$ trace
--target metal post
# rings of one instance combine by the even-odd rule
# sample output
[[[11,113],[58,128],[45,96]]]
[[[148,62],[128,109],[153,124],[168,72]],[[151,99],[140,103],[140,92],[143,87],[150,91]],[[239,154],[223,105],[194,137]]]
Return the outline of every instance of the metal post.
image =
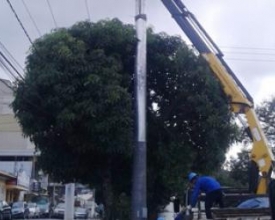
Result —
[[[93,190],[92,193],[93,191],[93,196],[91,210],[90,215],[91,213],[91,218],[95,217],[95,192],[96,192],[94,188]]]
[[[66,184],[65,193],[65,207],[64,220],[74,220],[74,200],[75,188],[75,184],[73,183],[68,183],[70,184]]]
[[[55,196],[55,182],[53,185],[53,201],[52,202],[54,206],[56,205]]]
[[[137,48],[136,60],[135,73],[135,88],[136,120],[136,141],[134,151],[133,178],[132,195],[132,220],[142,220],[147,219],[147,209],[146,182],[146,140],[146,16],[144,12],[145,6],[145,0],[136,0],[136,14],[135,18],[136,26]]]

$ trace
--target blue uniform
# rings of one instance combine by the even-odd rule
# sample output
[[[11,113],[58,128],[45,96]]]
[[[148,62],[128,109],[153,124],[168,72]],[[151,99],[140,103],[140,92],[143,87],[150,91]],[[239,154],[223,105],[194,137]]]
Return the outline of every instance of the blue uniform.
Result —
[[[206,176],[200,176],[202,177],[197,177],[197,179],[195,185],[194,190],[192,194],[191,201],[191,206],[193,207],[196,205],[197,201],[197,199],[201,191],[206,193],[206,195],[211,192],[217,190],[221,189],[220,183],[213,178],[214,177]]]

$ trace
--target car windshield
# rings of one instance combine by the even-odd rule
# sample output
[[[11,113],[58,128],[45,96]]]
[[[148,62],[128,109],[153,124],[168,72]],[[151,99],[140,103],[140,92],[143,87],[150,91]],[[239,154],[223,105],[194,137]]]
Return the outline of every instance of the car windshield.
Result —
[[[21,202],[16,202],[12,204],[12,208],[22,208],[23,207],[23,203]]]
[[[55,207],[58,208],[64,209],[65,207],[65,203],[60,203]]]
[[[36,207],[36,203],[28,203],[28,207],[31,208],[32,208]]]
[[[49,199],[47,197],[43,196],[39,196],[32,198],[32,201],[30,201],[39,205],[45,205],[49,203]]]

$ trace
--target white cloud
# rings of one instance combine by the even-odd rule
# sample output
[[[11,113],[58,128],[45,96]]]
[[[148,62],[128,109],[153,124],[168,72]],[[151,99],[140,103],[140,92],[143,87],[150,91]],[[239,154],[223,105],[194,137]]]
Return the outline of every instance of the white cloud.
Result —
[[[275,76],[266,76],[268,77],[263,78],[259,83],[259,89],[257,95],[256,94],[255,99],[256,103],[260,104],[261,101],[266,100],[273,96],[275,96]],[[275,75],[275,73],[273,74]]]

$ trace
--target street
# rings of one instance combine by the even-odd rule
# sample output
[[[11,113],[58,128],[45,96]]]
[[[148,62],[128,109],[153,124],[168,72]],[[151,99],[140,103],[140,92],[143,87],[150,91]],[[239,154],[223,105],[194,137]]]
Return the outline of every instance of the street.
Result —
[[[61,218],[57,219],[59,218],[34,218],[32,219],[39,220],[63,220]],[[101,220],[98,218],[87,218],[87,220]],[[23,219],[12,218],[15,220],[15,219],[18,220],[25,220]]]
[[[40,220],[63,220],[60,218],[61,219],[56,218],[35,218],[33,219]],[[90,219],[92,218],[88,218],[88,220],[101,220],[97,218]],[[20,220],[24,220],[25,219],[13,218],[14,219]],[[83,220],[85,220],[84,218]]]

